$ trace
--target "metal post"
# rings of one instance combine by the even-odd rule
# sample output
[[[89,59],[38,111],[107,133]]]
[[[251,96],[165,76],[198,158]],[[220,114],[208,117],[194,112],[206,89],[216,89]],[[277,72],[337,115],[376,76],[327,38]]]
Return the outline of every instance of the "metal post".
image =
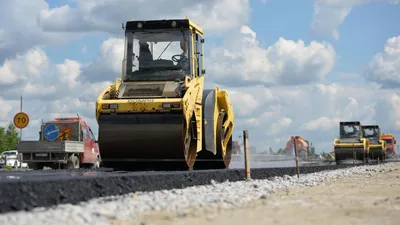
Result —
[[[19,166],[21,170],[22,168],[23,158],[23,154],[21,153],[18,154],[18,156],[20,165]]]
[[[249,160],[249,153],[248,136],[248,132],[249,131],[245,130],[243,132],[244,151],[245,164],[245,168],[246,180],[251,180],[251,174]]]
[[[42,140],[43,142],[44,138],[43,130],[44,128],[44,122],[42,117],[41,123],[41,127],[40,140]]]
[[[293,140],[293,141],[295,156],[296,166],[297,174],[298,179],[299,177],[299,165],[298,163],[299,159],[297,154],[296,145],[296,138],[294,135]]]
[[[353,166],[355,164],[356,160],[356,154],[354,150],[353,151]]]
[[[21,113],[23,109],[22,100],[22,94],[20,97],[20,111]],[[22,139],[22,130],[20,127],[20,142]]]
[[[81,133],[80,121],[79,114],[77,114],[78,118],[78,141],[81,141],[80,137]]]

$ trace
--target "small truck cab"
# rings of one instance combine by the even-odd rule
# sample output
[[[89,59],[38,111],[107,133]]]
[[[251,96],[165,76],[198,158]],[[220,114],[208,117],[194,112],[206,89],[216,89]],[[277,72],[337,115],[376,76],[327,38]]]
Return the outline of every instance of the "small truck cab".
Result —
[[[17,146],[17,151],[23,155],[23,162],[26,162],[31,169],[43,169],[44,166],[54,169],[77,169],[83,167],[96,168],[100,168],[101,159],[98,145],[94,135],[91,129],[82,118],[76,117],[78,118],[55,118],[55,120],[49,121],[42,123],[39,133],[40,137],[38,141],[20,141]]]
[[[382,133],[380,139],[386,142],[386,149],[387,155],[388,157],[392,157],[395,156],[395,150],[396,140],[393,134],[385,133],[383,135]]]

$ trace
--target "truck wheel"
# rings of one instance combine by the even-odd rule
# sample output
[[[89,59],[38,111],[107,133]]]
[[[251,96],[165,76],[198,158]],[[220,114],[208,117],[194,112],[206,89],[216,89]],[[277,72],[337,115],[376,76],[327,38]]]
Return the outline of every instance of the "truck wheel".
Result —
[[[100,160],[98,156],[95,162],[92,166],[92,169],[95,169],[100,168]]]
[[[78,169],[80,168],[80,164],[79,159],[76,155],[71,155],[67,162],[66,166],[65,164],[66,168],[67,169]]]

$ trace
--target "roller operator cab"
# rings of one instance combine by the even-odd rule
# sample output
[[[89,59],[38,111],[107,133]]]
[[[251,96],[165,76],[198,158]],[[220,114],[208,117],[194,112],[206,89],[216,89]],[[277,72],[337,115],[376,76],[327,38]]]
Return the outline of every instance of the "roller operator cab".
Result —
[[[364,138],[368,139],[369,154],[369,158],[374,160],[380,158],[378,159],[383,160],[385,159],[386,147],[386,142],[380,139],[381,134],[380,127],[377,125],[363,125],[362,128]]]
[[[122,77],[116,79],[116,83],[104,89],[97,99],[96,106],[96,116],[99,127],[99,145],[104,166],[117,168],[124,166],[125,170],[139,165],[151,166],[171,166],[181,169],[191,169],[198,166],[202,168],[225,168],[229,166],[232,150],[232,135],[234,124],[234,113],[227,93],[217,87],[204,90],[205,71],[204,66],[204,40],[201,28],[188,19],[170,20],[128,21],[124,27],[125,31],[125,50],[122,65]]]
[[[361,122],[357,121],[349,121],[345,122],[339,122],[339,138],[334,140],[334,145],[335,159],[338,164],[343,160],[350,159],[354,159],[358,160],[367,161],[369,152],[368,147],[368,139],[364,138],[362,128]]]

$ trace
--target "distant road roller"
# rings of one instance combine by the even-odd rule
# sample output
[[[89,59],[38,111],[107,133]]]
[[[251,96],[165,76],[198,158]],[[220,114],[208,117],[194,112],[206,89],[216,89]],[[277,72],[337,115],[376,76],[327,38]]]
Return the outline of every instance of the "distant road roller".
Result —
[[[122,25],[125,32],[125,43],[124,58],[122,62],[122,77],[116,79],[115,83],[105,88],[100,94],[96,102],[96,117],[99,127],[98,142],[104,166],[118,168],[122,166],[134,169],[137,165],[153,166],[165,168],[171,166],[175,169],[192,169],[196,167],[207,169],[228,168],[230,163],[232,151],[232,135],[234,127],[234,111],[227,93],[216,86],[212,89],[204,89],[206,72],[204,68],[204,39],[202,29],[187,18],[182,19],[135,21],[131,20]]]
[[[379,125],[364,125],[362,126],[363,136],[364,138],[368,139],[369,153],[369,158],[375,160],[379,158],[381,160],[385,160],[386,156],[386,142],[383,140],[381,140],[381,133]]]
[[[342,160],[351,159],[361,160],[364,162],[368,161],[369,148],[369,144],[368,139],[364,138],[363,135],[361,122],[357,121],[349,121],[345,122],[340,122],[339,127],[339,138],[334,140],[334,150],[336,163],[340,163]]]

